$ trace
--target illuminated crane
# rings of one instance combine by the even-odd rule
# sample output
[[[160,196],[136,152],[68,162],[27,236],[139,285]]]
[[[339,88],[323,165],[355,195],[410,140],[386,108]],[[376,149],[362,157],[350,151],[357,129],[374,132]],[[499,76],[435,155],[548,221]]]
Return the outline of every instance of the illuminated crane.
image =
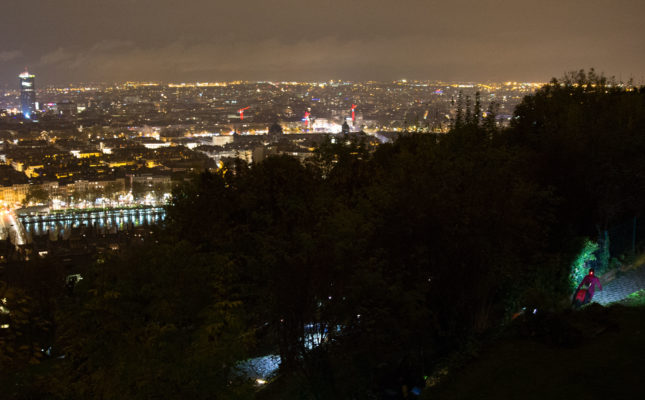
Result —
[[[240,120],[243,120],[244,118],[244,111],[250,108],[250,106],[248,106],[239,110],[238,109],[238,113],[240,114]]]

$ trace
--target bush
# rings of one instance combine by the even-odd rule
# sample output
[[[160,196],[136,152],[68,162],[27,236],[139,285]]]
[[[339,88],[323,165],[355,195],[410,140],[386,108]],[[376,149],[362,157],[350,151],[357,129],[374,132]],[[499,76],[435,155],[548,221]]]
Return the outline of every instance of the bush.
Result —
[[[578,256],[574,261],[571,267],[570,280],[571,287],[575,289],[586,275],[588,272],[588,268],[587,263],[597,260],[595,254],[599,249],[599,245],[591,240],[587,239],[584,244]]]

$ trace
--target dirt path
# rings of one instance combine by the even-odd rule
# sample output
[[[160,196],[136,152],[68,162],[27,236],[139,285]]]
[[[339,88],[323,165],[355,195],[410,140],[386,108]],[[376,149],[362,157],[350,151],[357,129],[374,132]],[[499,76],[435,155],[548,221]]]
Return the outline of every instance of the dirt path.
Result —
[[[613,280],[605,285],[603,285],[603,291],[598,291],[594,294],[593,301],[603,305],[622,300],[632,293],[645,288],[645,266],[641,266],[632,270],[622,273]]]

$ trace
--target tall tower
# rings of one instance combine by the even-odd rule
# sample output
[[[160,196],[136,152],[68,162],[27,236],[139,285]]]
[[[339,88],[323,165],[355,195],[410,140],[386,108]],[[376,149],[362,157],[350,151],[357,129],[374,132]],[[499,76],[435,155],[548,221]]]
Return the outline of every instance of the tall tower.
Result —
[[[35,109],[35,104],[36,100],[35,95],[35,75],[31,74],[26,70],[19,75],[20,86],[21,102],[21,112],[25,118],[31,119],[34,113]]]

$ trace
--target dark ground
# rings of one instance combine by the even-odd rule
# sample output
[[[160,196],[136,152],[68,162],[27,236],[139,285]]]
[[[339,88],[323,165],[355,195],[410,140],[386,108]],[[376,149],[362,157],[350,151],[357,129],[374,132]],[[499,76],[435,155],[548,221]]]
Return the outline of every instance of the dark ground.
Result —
[[[511,328],[512,334],[484,351],[465,367],[451,371],[440,385],[424,394],[424,399],[550,399],[637,399],[645,397],[643,357],[645,353],[645,307],[629,307],[618,304],[606,308],[594,303],[580,311],[536,317],[532,320],[519,321]]]

